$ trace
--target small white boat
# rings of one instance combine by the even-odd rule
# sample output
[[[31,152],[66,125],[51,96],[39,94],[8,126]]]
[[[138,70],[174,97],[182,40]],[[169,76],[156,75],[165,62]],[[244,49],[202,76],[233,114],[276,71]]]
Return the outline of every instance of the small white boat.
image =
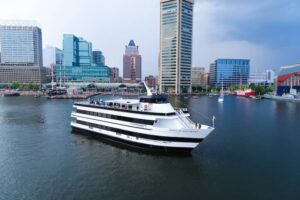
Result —
[[[221,95],[218,99],[218,102],[223,103],[224,101],[224,95],[222,98]]]
[[[224,95],[223,84],[223,80],[222,83],[222,87],[220,92],[220,96],[218,98],[218,102],[223,103],[224,101]]]

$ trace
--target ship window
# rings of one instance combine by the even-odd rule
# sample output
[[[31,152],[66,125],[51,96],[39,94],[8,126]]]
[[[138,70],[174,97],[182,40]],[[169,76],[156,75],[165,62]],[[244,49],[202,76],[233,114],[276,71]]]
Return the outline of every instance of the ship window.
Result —
[[[151,96],[153,97],[148,97],[140,98],[140,102],[145,103],[157,103],[159,104],[164,103],[168,103],[168,100],[166,96]]]
[[[85,114],[88,115],[101,117],[111,119],[123,121],[127,121],[128,122],[141,124],[148,125],[153,125],[154,123],[154,121],[152,120],[148,120],[133,118],[126,117],[114,115],[102,113],[92,112],[80,110],[77,110],[77,113],[81,114]]]

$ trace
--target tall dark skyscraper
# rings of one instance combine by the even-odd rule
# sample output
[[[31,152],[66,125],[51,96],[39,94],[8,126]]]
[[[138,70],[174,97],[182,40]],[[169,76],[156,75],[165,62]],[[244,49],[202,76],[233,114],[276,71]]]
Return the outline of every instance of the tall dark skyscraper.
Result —
[[[142,70],[142,58],[140,54],[139,53],[139,47],[135,45],[134,41],[132,39],[127,47],[126,45],[125,53],[123,57],[123,81],[128,83],[141,82]]]
[[[193,8],[194,0],[160,0],[160,31],[161,29],[160,38],[160,52],[159,83],[161,92],[173,93],[177,94],[191,92],[191,78],[192,56],[192,46],[193,24]]]

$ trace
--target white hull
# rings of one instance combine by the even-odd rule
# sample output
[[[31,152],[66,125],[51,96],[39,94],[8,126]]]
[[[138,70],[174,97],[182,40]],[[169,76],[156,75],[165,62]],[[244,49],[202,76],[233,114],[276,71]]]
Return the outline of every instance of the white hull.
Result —
[[[218,100],[218,102],[223,103],[224,101],[224,97],[219,97]]]
[[[192,123],[183,113],[177,113],[171,116],[160,116],[135,112],[127,112],[100,108],[82,105],[74,105],[78,112],[73,112],[71,117],[76,120],[70,124],[74,130],[78,130],[96,134],[115,141],[139,147],[155,149],[166,151],[190,151],[193,149],[215,129],[205,125],[201,125],[201,129],[198,125]],[[112,119],[112,116],[118,116],[118,118],[127,119],[134,119],[143,120],[148,123],[152,121],[155,123],[143,124],[130,122],[116,119]]]

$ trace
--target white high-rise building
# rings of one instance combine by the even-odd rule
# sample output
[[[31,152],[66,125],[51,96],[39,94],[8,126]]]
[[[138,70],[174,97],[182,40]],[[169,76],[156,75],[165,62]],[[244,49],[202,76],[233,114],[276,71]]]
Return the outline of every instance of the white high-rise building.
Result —
[[[191,77],[192,55],[192,47],[193,25],[193,10],[194,0],[160,0],[160,55],[159,80],[160,92],[174,93],[176,94],[191,92]]]
[[[47,47],[43,49],[43,63],[45,67],[50,67],[56,65],[61,65],[62,63],[62,54],[63,56],[62,50],[52,46],[47,46]]]

